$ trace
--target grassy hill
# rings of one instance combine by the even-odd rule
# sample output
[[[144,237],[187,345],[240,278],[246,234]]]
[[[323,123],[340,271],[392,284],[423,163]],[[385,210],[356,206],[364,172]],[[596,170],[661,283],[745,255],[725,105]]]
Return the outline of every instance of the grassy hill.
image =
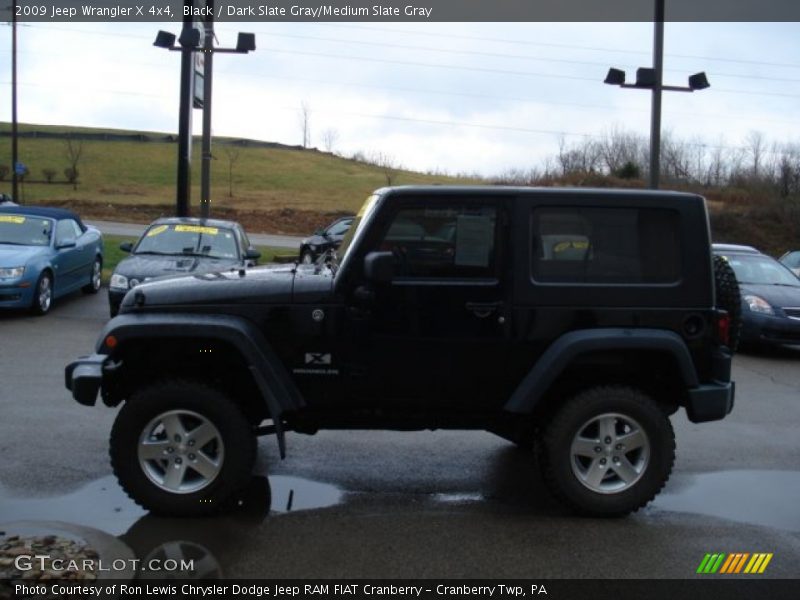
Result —
[[[216,216],[246,215],[260,222],[265,215],[271,217],[259,229],[303,233],[330,220],[332,215],[356,211],[370,192],[387,184],[386,172],[380,167],[319,151],[287,146],[259,147],[257,143],[216,137],[212,148],[215,158],[212,162],[212,213]],[[68,167],[65,139],[20,137],[18,158],[30,169],[23,187],[23,197],[26,204],[68,204],[95,218],[141,221],[171,212],[175,201],[177,142],[164,140],[170,134],[22,124],[19,132],[87,134],[106,134],[110,137],[136,134],[150,141],[83,140],[77,190],[65,182],[64,169]],[[390,173],[392,184],[470,183],[466,180],[393,169]],[[192,207],[199,207],[200,146],[197,138],[193,146],[192,181]],[[10,164],[10,138],[4,135],[0,140],[0,164]],[[44,180],[43,169],[53,169],[57,174],[53,183],[33,183]],[[0,191],[10,193],[10,174],[0,184]],[[10,123],[0,123],[0,132],[10,132]],[[229,188],[229,167],[232,171],[232,197]],[[239,153],[231,165],[228,152]]]
[[[177,147],[174,137],[167,133],[36,125],[20,125],[20,132],[37,132],[39,137],[22,137],[19,141],[20,160],[30,168],[29,180],[44,180],[42,169],[55,169],[57,183],[23,183],[24,203],[71,206],[87,217],[143,222],[174,213]],[[212,174],[212,216],[239,220],[252,232],[305,234],[327,223],[339,214],[355,212],[370,192],[387,184],[387,171],[378,166],[314,150],[256,141],[214,138]],[[781,198],[772,190],[755,187],[713,189],[681,184],[680,188],[708,197],[714,241],[749,244],[776,255],[800,247],[800,198]],[[645,181],[620,179],[596,173],[577,173],[541,181],[537,184],[609,187],[645,187]],[[65,134],[104,139],[89,139],[82,141],[82,156],[78,166],[80,174],[78,189],[64,183],[64,169],[69,166],[66,150]],[[428,175],[410,171],[390,170],[392,184],[481,183],[470,179]],[[196,215],[199,204],[200,153],[199,140],[194,140],[192,206]],[[10,165],[10,152],[9,123],[0,123],[0,165]],[[229,193],[229,151],[238,153],[238,158],[232,165],[232,197]],[[0,184],[0,192],[10,193],[9,175]]]

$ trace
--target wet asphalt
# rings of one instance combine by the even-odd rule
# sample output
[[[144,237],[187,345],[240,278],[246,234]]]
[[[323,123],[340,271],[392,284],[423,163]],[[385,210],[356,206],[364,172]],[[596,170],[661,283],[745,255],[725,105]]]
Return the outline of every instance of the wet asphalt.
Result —
[[[204,520],[162,519],[150,516],[126,498],[112,477],[108,460],[108,434],[116,411],[103,407],[86,408],[72,401],[63,383],[63,366],[77,355],[89,353],[107,316],[105,289],[95,297],[76,296],[58,302],[46,318],[21,313],[0,314],[0,522],[60,521],[103,531],[119,537],[138,557],[194,557],[196,577],[438,577],[545,578],[572,577],[631,578],[691,578],[706,552],[770,552],[775,555],[763,577],[797,578],[800,550],[800,349],[737,355],[733,368],[738,391],[735,411],[721,422],[694,425],[680,413],[673,417],[677,438],[677,460],[673,476],[653,504],[626,519],[599,520],[574,517],[550,497],[538,476],[531,455],[485,432],[324,432],[312,437],[289,433],[287,460],[280,461],[274,438],[261,438],[256,472],[243,507],[233,515]]]

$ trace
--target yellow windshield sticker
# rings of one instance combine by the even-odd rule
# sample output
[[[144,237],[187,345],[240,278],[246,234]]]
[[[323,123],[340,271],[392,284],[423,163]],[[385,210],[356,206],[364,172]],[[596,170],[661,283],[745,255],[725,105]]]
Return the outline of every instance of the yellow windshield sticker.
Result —
[[[202,234],[217,235],[219,231],[218,228],[201,226],[187,225],[176,225],[174,229],[177,232],[200,233]]]
[[[170,227],[167,225],[161,225],[151,229],[146,235],[146,237],[152,237],[157,235],[165,231]]]
[[[25,217],[13,215],[0,215],[0,222],[19,224],[25,223],[26,219]]]
[[[557,253],[563,252],[569,249],[573,249],[584,250],[588,249],[588,242],[582,241],[568,241],[564,242],[561,242],[556,245],[553,250]]]

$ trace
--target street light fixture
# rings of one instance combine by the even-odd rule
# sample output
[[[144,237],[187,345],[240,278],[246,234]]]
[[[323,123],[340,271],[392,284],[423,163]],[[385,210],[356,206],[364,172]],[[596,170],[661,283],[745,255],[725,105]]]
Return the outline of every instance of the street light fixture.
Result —
[[[650,187],[658,190],[660,171],[661,104],[661,91],[693,92],[711,87],[704,72],[696,73],[688,78],[688,86],[663,86],[663,44],[664,32],[665,0],[654,0],[654,23],[653,68],[637,68],[635,84],[625,84],[625,71],[614,68],[610,69],[603,83],[628,88],[646,89],[652,91],[651,110],[650,155]]]
[[[179,121],[178,167],[176,210],[177,216],[189,216],[191,147],[192,72],[192,56],[197,49],[203,52],[203,94],[201,98],[203,117],[201,179],[201,218],[208,218],[210,203],[211,120],[212,73],[213,53],[232,53],[245,54],[255,50],[255,35],[251,33],[238,33],[236,48],[214,48],[213,43],[214,38],[213,25],[213,0],[207,0],[208,15],[205,20],[204,39],[199,29],[195,28],[191,16],[184,18],[183,29],[176,45],[176,36],[170,32],[159,31],[154,42],[154,46],[169,50],[182,52],[181,73],[181,91]],[[192,7],[194,0],[184,0],[184,6]],[[184,14],[193,12],[184,10]]]
[[[653,90],[656,85],[657,77],[655,69],[649,68],[638,68],[636,74],[636,84],[625,84],[626,76],[625,71],[614,68],[610,68],[604,82],[605,84],[614,85],[624,88],[628,88]],[[705,72],[699,72],[688,77],[688,86],[663,85],[659,86],[661,90],[685,92],[693,92],[711,87]]]

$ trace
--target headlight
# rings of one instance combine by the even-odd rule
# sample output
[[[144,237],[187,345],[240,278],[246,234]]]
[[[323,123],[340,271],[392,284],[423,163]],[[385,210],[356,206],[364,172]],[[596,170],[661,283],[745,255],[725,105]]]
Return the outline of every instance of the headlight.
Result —
[[[744,299],[750,311],[763,314],[774,315],[774,311],[770,304],[761,297],[754,295],[745,295]]]
[[[125,276],[118,274],[114,273],[111,277],[110,284],[110,288],[117,289],[128,290],[128,280]]]
[[[317,246],[313,244],[311,244],[310,243],[309,248],[312,252],[316,252],[317,250]]]
[[[4,268],[0,268],[0,278],[5,278],[14,279],[22,277],[25,267],[21,266],[22,267]]]

